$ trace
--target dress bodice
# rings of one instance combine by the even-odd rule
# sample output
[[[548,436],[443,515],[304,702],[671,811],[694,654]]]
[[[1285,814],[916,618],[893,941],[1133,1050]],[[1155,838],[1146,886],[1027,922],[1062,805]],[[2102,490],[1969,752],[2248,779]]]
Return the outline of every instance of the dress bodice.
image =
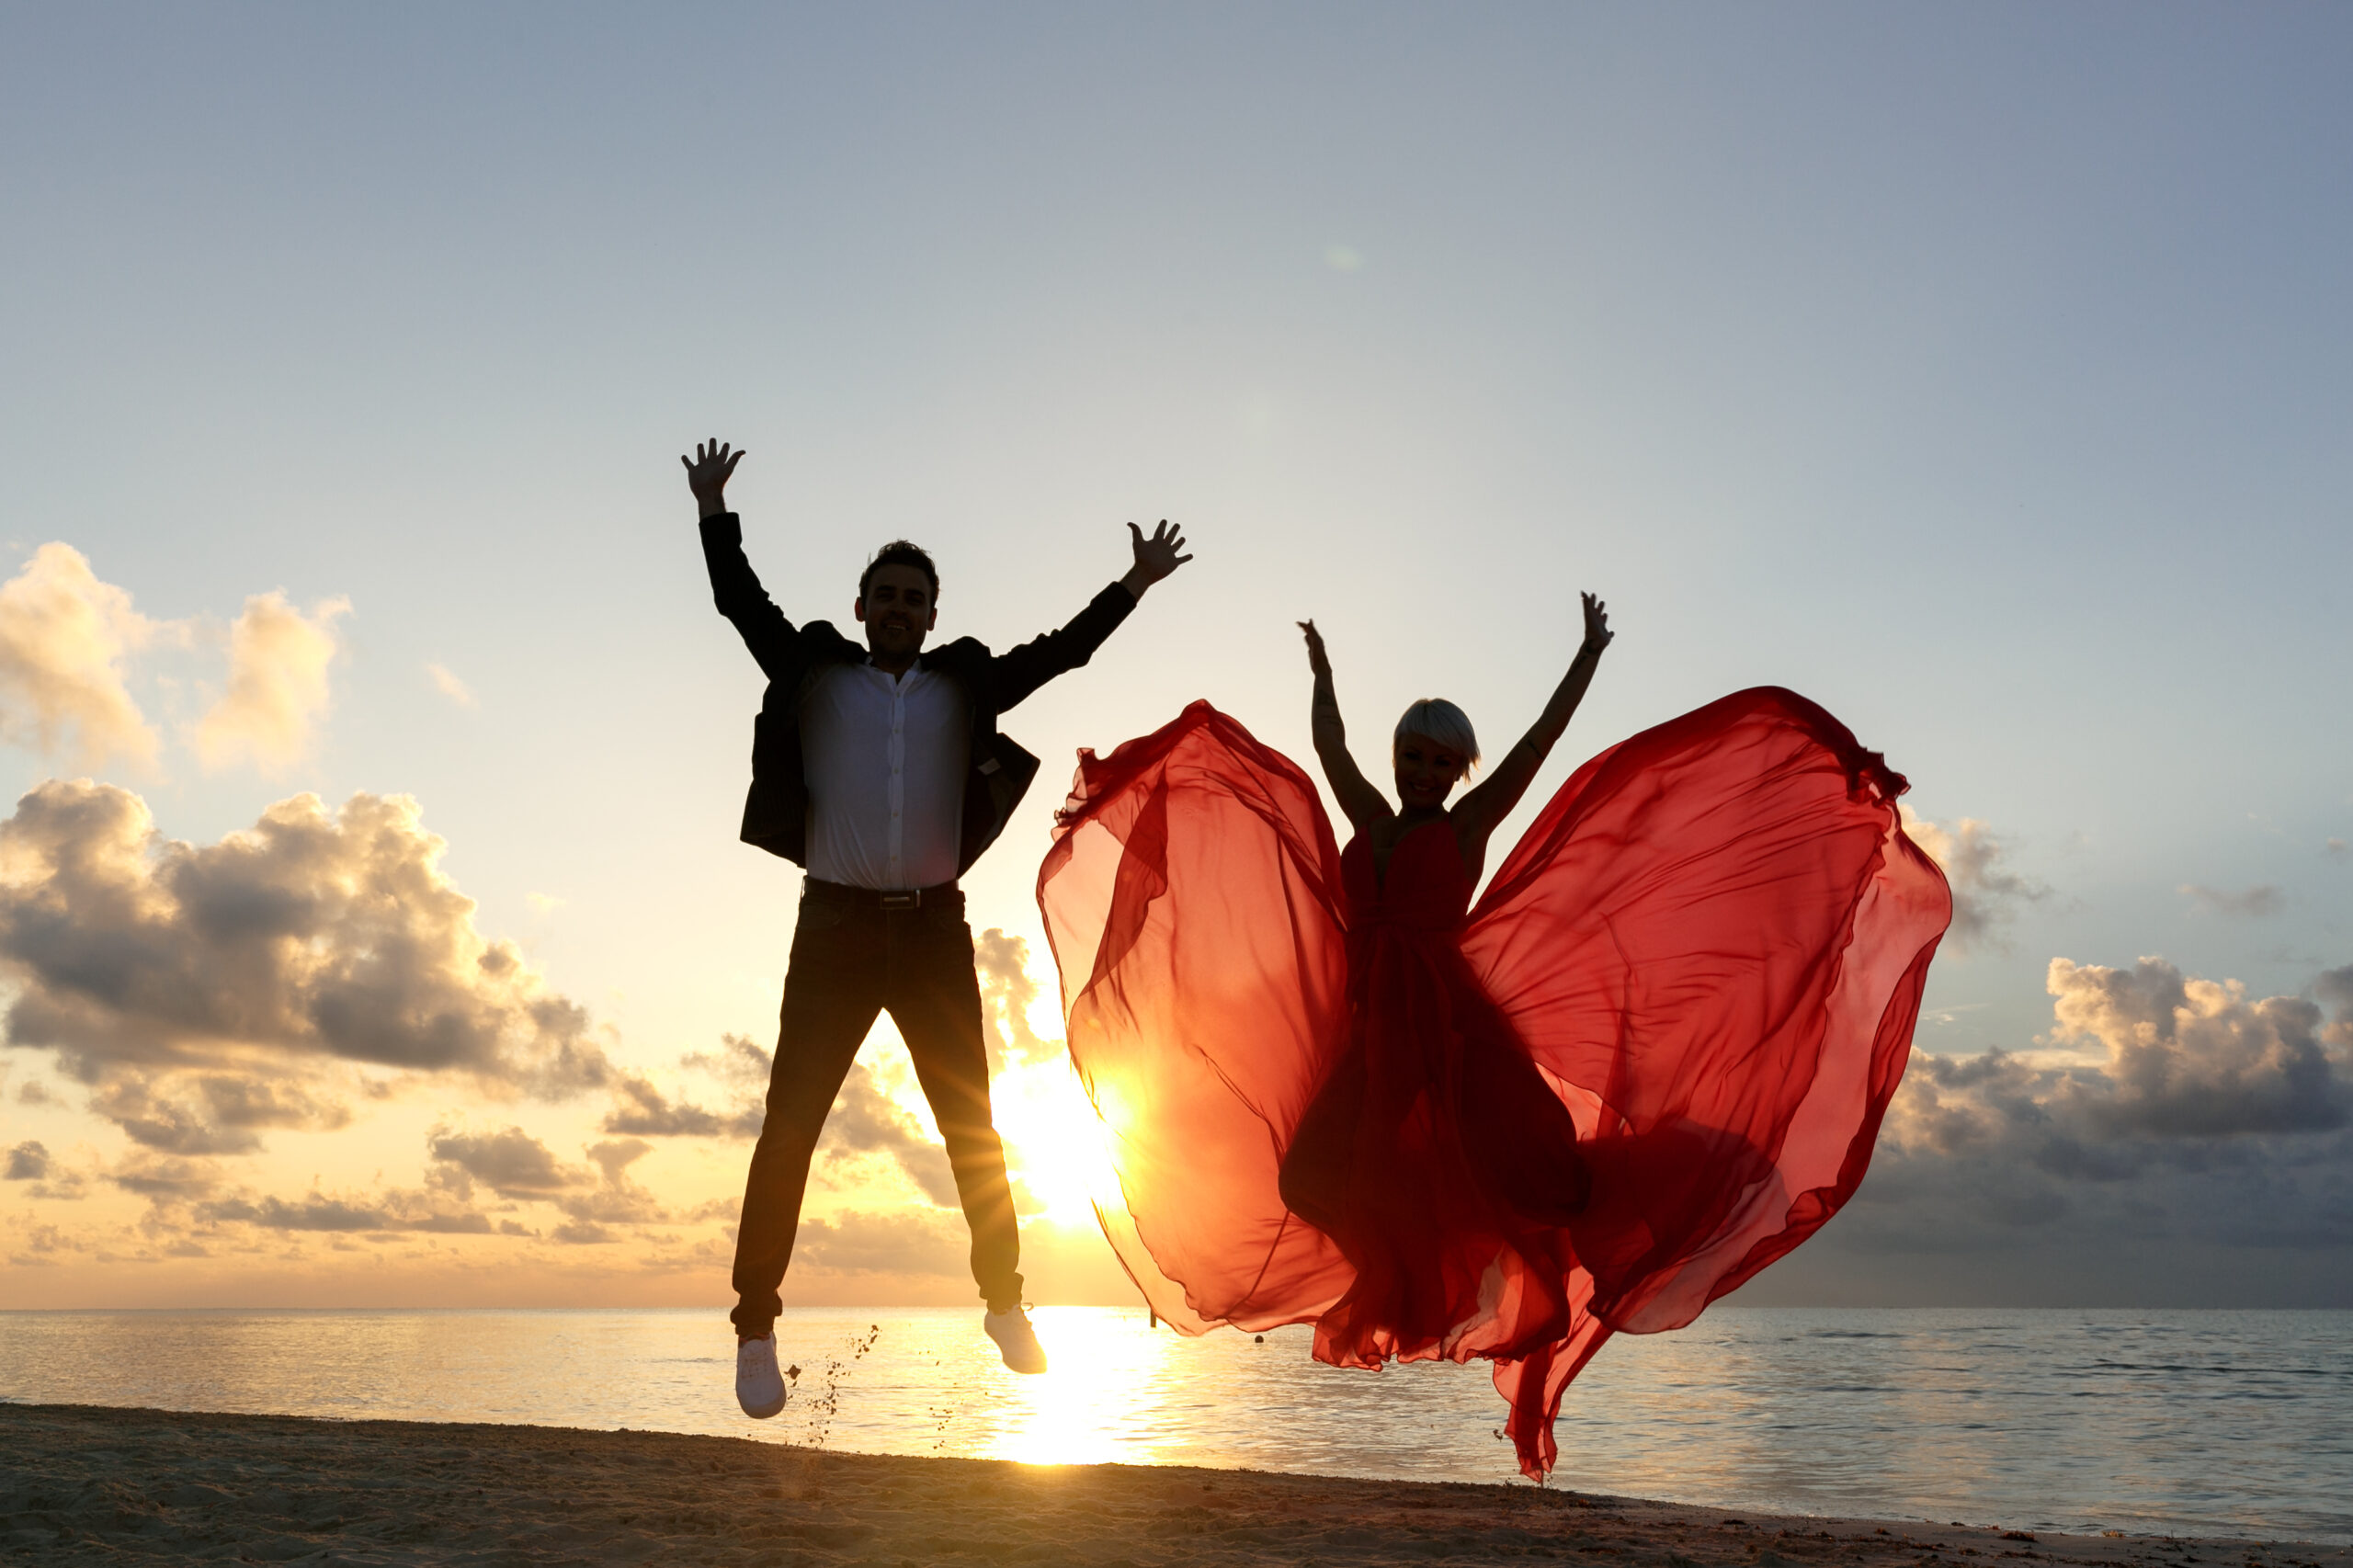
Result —
[[[1361,929],[1379,924],[1449,933],[1461,926],[1473,890],[1449,822],[1440,817],[1408,830],[1392,851],[1385,869],[1378,867],[1371,835],[1363,833],[1351,839],[1341,857],[1343,884],[1347,896],[1352,928]]]

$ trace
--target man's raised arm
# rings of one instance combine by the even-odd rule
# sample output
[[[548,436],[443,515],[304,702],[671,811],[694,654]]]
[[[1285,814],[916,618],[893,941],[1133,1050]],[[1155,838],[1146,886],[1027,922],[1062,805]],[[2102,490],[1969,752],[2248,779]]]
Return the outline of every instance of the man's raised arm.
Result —
[[[1066,626],[1007,651],[995,662],[999,710],[1010,709],[1056,676],[1085,665],[1097,647],[1121,623],[1149,587],[1192,559],[1181,532],[1164,519],[1148,539],[1133,522],[1129,522],[1134,562],[1128,573],[1102,591]]]
[[[739,518],[727,509],[722,491],[745,452],[715,439],[697,446],[694,458],[680,457],[699,508],[701,538],[716,607],[733,625],[769,679],[782,678],[790,669],[795,643],[794,628],[765,591],[743,551]]]

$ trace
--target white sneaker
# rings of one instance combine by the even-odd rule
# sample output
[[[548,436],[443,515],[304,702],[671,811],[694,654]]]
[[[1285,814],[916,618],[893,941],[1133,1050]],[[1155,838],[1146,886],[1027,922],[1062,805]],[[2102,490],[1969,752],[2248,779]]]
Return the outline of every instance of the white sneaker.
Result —
[[[776,1341],[772,1331],[768,1335],[739,1342],[736,1384],[738,1402],[745,1415],[756,1419],[772,1418],[785,1407],[788,1393],[778,1361]]]
[[[1046,1372],[1048,1366],[1046,1355],[1039,1342],[1024,1308],[1017,1306],[1006,1312],[987,1312],[983,1319],[983,1329],[999,1348],[1006,1365],[1017,1373],[1036,1374]]]

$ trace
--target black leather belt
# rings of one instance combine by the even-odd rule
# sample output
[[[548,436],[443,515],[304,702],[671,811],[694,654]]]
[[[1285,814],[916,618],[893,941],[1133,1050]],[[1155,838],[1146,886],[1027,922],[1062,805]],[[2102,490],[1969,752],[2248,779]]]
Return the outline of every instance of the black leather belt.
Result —
[[[922,908],[926,903],[961,902],[961,890],[955,881],[906,890],[875,890],[811,878],[804,879],[803,897],[816,902],[872,910],[904,910]]]

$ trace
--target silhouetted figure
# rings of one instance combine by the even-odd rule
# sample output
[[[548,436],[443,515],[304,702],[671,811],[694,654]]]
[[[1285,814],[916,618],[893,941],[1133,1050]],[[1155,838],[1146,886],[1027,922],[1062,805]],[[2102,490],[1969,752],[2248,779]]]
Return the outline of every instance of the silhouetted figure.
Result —
[[[823,621],[794,626],[769,598],[743,552],[739,518],[725,507],[722,489],[743,454],[714,439],[683,460],[700,509],[702,541],[717,608],[736,628],[769,682],[758,721],[742,838],[806,868],[764,1124],[748,1173],[734,1262],[739,1400],[752,1416],[774,1415],[786,1400],[772,1336],[813,1154],[830,1108],[877,1013],[888,1009],[904,1039],[943,1137],[972,1239],[971,1267],[988,1308],[983,1325],[1015,1371],[1042,1372],[1046,1361],[1023,1309],[1017,1226],[1000,1141],[994,1129],[973,951],[957,879],[996,837],[1034,776],[1038,760],[997,731],[997,717],[1056,676],[1084,665],[1151,585],[1188,560],[1181,535],[1164,521],[1149,538],[1130,523],[1134,564],[1063,628],[997,655],[969,637],[925,652],[937,616],[938,577],[929,556],[904,540],[883,546],[863,572],[851,609],[866,633],[862,647]]]
[[[1393,807],[1349,755],[1323,639],[1306,623],[1314,748],[1355,837],[1341,849],[1309,775],[1205,702],[1105,756],[1084,753],[1038,894],[1064,981],[1068,1047],[1110,1136],[1121,1201],[1097,1208],[1108,1236],[1158,1318],[1185,1333],[1313,1322],[1315,1358],[1347,1368],[1430,1358],[1490,1360],[1522,1470],[1541,1479],[1557,1457],[1552,1429],[1564,1388],[1610,1334],[1673,1329],[1804,1241],[1855,1192],[1906,1059],[1927,971],[1951,909],[1941,873],[1904,835],[1896,801],[1906,783],[1819,706],[1779,687],[1742,691],[1609,747],[1563,783],[1473,902],[1488,843],[1560,738],[1611,639],[1603,605],[1585,597],[1583,645],[1541,716],[1479,786],[1449,801],[1479,754],[1468,716],[1435,699],[1411,705],[1391,734]]]

